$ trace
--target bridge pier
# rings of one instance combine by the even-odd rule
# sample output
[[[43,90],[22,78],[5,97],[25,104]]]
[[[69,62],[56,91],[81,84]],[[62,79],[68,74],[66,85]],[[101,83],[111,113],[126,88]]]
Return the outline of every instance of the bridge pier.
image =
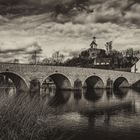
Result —
[[[32,96],[36,95],[40,95],[41,87],[40,81],[36,78],[34,80],[33,78],[30,82],[30,86],[29,91]]]
[[[112,89],[113,87],[113,80],[110,78],[109,77],[106,81],[106,89]]]
[[[140,77],[140,73],[135,73],[120,71],[107,70],[90,68],[84,68],[55,66],[37,65],[20,64],[16,64],[0,63],[0,75],[2,75],[6,76],[11,80],[12,80],[18,90],[29,91],[33,89],[33,88],[29,89],[30,85],[30,81],[32,77],[36,77],[40,82],[41,84],[36,87],[37,92],[40,93],[39,87],[40,89],[41,87],[43,82],[49,77],[50,77],[56,86],[57,89],[66,90],[81,90],[86,87],[92,87],[93,89],[102,88],[113,88],[114,86],[118,88],[121,87],[135,87],[140,88]],[[2,76],[1,79],[3,79]]]

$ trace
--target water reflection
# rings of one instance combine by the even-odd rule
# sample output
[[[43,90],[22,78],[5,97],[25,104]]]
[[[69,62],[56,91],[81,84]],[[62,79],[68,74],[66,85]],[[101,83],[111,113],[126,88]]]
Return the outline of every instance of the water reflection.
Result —
[[[129,90],[128,88],[123,88],[121,89],[115,90],[109,89],[105,90],[101,89],[87,90],[80,91],[82,90],[71,91],[53,90],[51,90],[44,96],[41,95],[42,101],[51,106],[56,107],[62,105],[60,106],[67,104],[69,102],[74,105],[74,104],[78,102],[80,104],[78,105],[84,106],[84,104],[88,104],[87,103],[92,105],[92,103],[106,103],[109,99],[111,101],[119,99],[123,100],[127,97]],[[6,88],[2,88],[1,86],[1,92],[0,96],[1,96],[5,95],[10,97],[12,96],[19,95],[19,94],[19,93],[16,93],[16,91],[15,87]],[[20,91],[20,95],[25,93],[21,93]],[[32,99],[35,96],[31,96]],[[38,98],[40,98],[39,95]]]
[[[119,99],[123,99],[127,96],[129,89],[127,88],[120,88],[116,90],[116,89],[113,90],[115,97],[117,97]]]
[[[91,129],[95,129],[97,126],[98,124],[99,126],[98,121],[97,119],[99,119],[102,123],[101,122],[102,126],[109,126],[111,122],[111,118],[113,115],[109,112],[105,112],[104,114],[100,115],[91,115],[87,116],[88,118],[88,127]]]
[[[40,117],[41,124],[47,123],[47,127],[50,127],[61,128],[63,132],[68,131],[74,132],[83,131],[89,134],[86,139],[90,139],[89,136],[90,135],[92,139],[97,137],[97,132],[102,138],[108,134],[113,134],[114,132],[121,133],[118,131],[123,131],[123,135],[124,134],[130,135],[130,131],[127,132],[126,130],[131,130],[135,127],[134,131],[136,131],[136,135],[140,137],[139,131],[140,129],[140,109],[135,110],[136,106],[140,106],[140,94],[131,90],[127,89],[121,89],[115,90],[109,89],[107,90],[98,89],[90,91],[88,90],[83,92],[81,91],[52,91],[48,92],[45,96],[41,97],[36,97],[35,104],[33,101],[33,97],[25,97],[23,96],[22,100],[24,100],[25,104],[32,102],[32,107],[37,106],[43,106],[45,112],[48,108],[48,106],[59,113],[55,113],[47,114],[47,116]],[[20,92],[20,96],[14,96],[14,89],[9,89],[1,88],[0,92],[0,96],[15,97],[13,101],[14,105],[19,98],[21,98],[21,94],[25,94]],[[115,102],[122,105],[114,109],[113,106]],[[135,104],[130,104],[132,103],[127,100],[131,101],[133,97],[134,101],[135,99]],[[123,103],[128,103],[128,105],[123,105]],[[117,135],[112,135],[113,139]],[[84,110],[84,113],[80,112],[82,111]],[[82,140],[82,137],[78,138]],[[10,100],[12,99],[14,98],[10,98]],[[110,137],[107,138],[110,139]]]
[[[54,92],[53,95],[54,96],[50,96],[53,94],[50,94],[46,97],[49,99],[48,102],[49,105],[55,107],[65,104],[67,104],[65,103],[69,100],[71,92],[69,91],[64,91],[58,90]]]
[[[89,101],[95,102],[101,99],[103,95],[104,90],[102,89],[95,89],[93,90],[85,90],[83,94],[84,94],[85,99]]]
[[[109,101],[113,96],[113,90],[111,89],[107,89],[106,92],[106,96]]]
[[[117,109],[113,109],[107,110],[106,109],[101,112],[95,113],[91,114],[93,113],[84,114],[82,114],[88,118],[88,129],[92,129],[91,130],[95,129],[95,131],[99,129],[97,128],[105,128],[104,132],[105,130],[106,132],[106,128],[110,129],[111,128],[115,129],[114,128],[114,123],[118,122],[118,125],[122,123],[123,123],[124,126],[126,124],[123,122],[125,118],[129,120],[129,119],[133,119],[129,117],[131,116],[129,115],[133,115],[135,116],[136,114],[135,109],[135,105],[133,104],[129,104],[131,105],[123,106]],[[121,115],[121,119],[119,118]]]
[[[74,99],[78,101],[81,100],[82,96],[82,91],[78,90],[74,91]]]

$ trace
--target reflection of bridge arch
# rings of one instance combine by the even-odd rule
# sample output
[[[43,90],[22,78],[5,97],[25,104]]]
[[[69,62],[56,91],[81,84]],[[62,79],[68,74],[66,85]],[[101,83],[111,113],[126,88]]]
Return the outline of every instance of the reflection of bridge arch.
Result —
[[[42,84],[42,86],[44,82],[48,83],[49,85],[49,82],[54,82],[54,83],[56,87],[56,89],[71,89],[72,88],[70,79],[66,76],[63,74],[59,73],[55,73],[55,74],[50,75],[44,79]]]
[[[88,90],[84,91],[84,96],[86,100],[93,101],[94,102],[100,100],[102,98],[104,91],[104,89],[95,89],[93,90]]]
[[[128,88],[129,87],[129,83],[127,79],[124,77],[121,77],[117,78],[114,82],[113,87],[116,88]]]
[[[51,95],[50,98],[48,94],[48,105],[49,105],[53,107],[61,106],[62,105],[67,103],[71,95],[71,92],[69,91],[56,91],[56,92],[53,97]]]
[[[8,71],[9,72],[1,72],[0,75],[5,77],[2,77],[5,79],[2,79],[6,81],[4,82],[8,82],[9,79],[12,81],[17,90],[29,91],[28,90],[29,88],[27,83],[24,78],[23,78],[19,75],[16,73]]]
[[[113,90],[115,97],[119,98],[117,99],[122,99],[126,97],[128,93],[129,89],[127,88],[120,88],[116,90]]]
[[[104,88],[104,82],[103,81],[100,77],[96,76],[91,76],[87,78],[84,83],[84,87],[86,87],[88,89],[100,89]]]

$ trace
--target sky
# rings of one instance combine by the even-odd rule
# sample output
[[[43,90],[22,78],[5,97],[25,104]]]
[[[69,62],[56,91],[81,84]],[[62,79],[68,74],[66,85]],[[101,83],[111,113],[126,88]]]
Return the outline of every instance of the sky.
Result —
[[[88,49],[94,35],[97,37],[98,48],[102,48],[105,49],[105,43],[108,41],[113,41],[113,49],[120,50],[120,51],[129,48],[139,49],[140,47],[140,0],[0,0],[0,61],[10,61],[15,59],[20,59],[20,62],[27,62],[29,57],[36,48],[39,52],[43,50],[41,57],[43,58],[51,56],[54,51],[59,51],[69,57],[74,56],[72,55],[81,51],[81,50]]]

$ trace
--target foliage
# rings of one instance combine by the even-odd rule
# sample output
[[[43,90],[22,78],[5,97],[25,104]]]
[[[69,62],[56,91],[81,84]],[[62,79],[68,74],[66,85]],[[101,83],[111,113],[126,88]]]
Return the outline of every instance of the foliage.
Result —
[[[53,61],[57,64],[62,63],[64,59],[64,55],[62,54],[58,51],[57,51],[53,53],[52,56]]]
[[[139,51],[135,51],[131,48],[124,51],[123,52],[115,50],[112,49],[112,42],[107,42],[106,46],[107,48],[107,50],[102,49],[92,48],[82,51],[79,55],[79,56],[76,55],[72,58],[64,61],[65,57],[63,54],[58,51],[54,52],[50,58],[45,58],[40,62],[40,54],[42,53],[42,49],[41,48],[38,44],[36,41],[34,44],[32,44],[35,48],[35,50],[30,53],[29,63],[32,64],[38,64],[49,65],[68,66],[87,67],[96,67],[95,63],[97,59],[101,61],[104,60],[105,62],[109,60],[110,60],[110,64],[106,67],[110,69],[119,68],[129,68],[133,66],[138,60],[138,58],[139,57],[135,56],[139,54]]]
[[[86,51],[82,51],[80,55],[80,57],[87,58],[89,57],[89,53],[88,50],[84,50]]]
[[[126,53],[123,57],[123,53],[119,51],[115,50],[111,50],[110,52],[106,54],[104,50],[100,49],[96,57],[90,58],[89,55],[89,51],[91,50],[88,50],[82,51],[80,55],[78,56],[80,57],[74,57],[71,59],[69,59],[63,64],[67,66],[71,66],[88,67],[95,67],[94,64],[95,59],[108,59],[112,60],[110,62],[109,69],[120,68],[129,68],[133,66],[138,60],[138,58],[133,56],[132,53],[133,55],[133,50],[131,49],[126,50],[127,54]],[[99,66],[98,67],[99,69]]]
[[[0,103],[0,138],[3,140],[43,140],[48,139],[50,140],[59,139],[63,137],[62,133],[58,132],[60,131],[53,128],[52,129],[48,128],[47,124],[44,124],[38,121],[40,116],[47,118],[47,115],[53,113],[53,109],[49,108],[46,104],[46,106],[43,106],[43,101],[40,97],[36,96],[31,98],[30,96],[23,93],[21,94],[17,95],[14,97],[8,98],[7,96],[1,95],[0,98],[1,102]]]
[[[65,56],[58,51],[57,51],[53,53],[52,56],[53,57],[43,59],[42,64],[53,65],[61,65],[63,63]]]
[[[65,61],[64,65],[67,66],[71,66],[84,67],[89,67],[89,65],[93,64],[94,60],[90,59],[86,59],[79,57],[75,57],[71,59],[69,59],[66,61]]]
[[[133,48],[130,48],[126,50],[126,56],[131,57],[133,57],[134,52]]]

